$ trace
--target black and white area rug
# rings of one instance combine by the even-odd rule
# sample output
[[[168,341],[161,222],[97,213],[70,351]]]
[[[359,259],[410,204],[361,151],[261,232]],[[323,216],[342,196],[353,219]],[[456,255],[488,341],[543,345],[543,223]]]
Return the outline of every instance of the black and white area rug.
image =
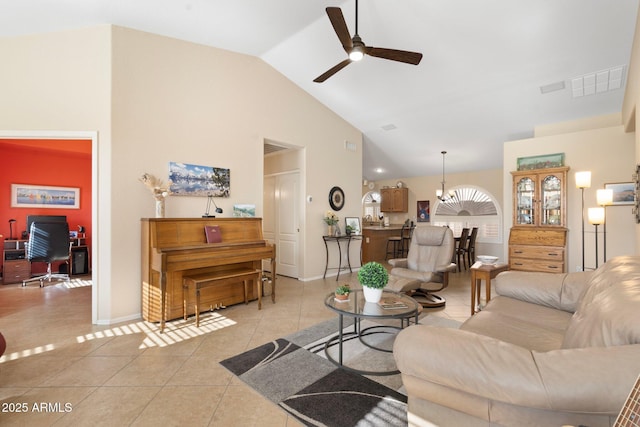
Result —
[[[276,340],[225,360],[220,363],[247,384],[294,416],[304,424],[310,426],[407,426],[407,397],[402,393],[401,375],[379,376],[364,376],[339,368],[327,359],[324,350],[324,343],[336,335],[338,328],[337,319],[324,322],[293,334]],[[362,344],[359,339],[346,337],[343,349],[343,363],[354,368],[377,371],[395,370],[395,363],[392,353],[377,351]],[[395,334],[385,333],[375,333],[366,337],[366,342],[380,348],[391,348]],[[445,327],[459,327],[459,322],[427,315],[419,323]],[[328,349],[332,358],[338,359],[337,344]],[[353,332],[353,325],[344,328],[345,333]],[[362,328],[377,325],[363,321]]]

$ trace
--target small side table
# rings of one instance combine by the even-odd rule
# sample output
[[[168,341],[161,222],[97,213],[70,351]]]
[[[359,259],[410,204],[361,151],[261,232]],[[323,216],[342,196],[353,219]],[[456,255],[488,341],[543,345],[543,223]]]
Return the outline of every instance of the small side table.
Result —
[[[500,273],[509,269],[508,264],[500,264],[488,265],[482,264],[476,267],[475,265],[470,268],[471,274],[471,315],[474,315],[476,311],[476,307],[479,306],[481,286],[481,281],[485,280],[486,302],[489,303],[491,296],[491,279],[495,278]]]
[[[362,236],[351,234],[352,235],[329,236],[323,236],[323,240],[325,245],[326,255],[325,271],[322,278],[326,278],[327,269],[338,269],[337,274],[336,281],[340,280],[339,279],[340,272],[348,268],[350,273],[353,270],[350,262],[350,245],[352,240],[362,240]],[[338,250],[338,267],[329,267],[329,250],[327,242],[331,242],[332,241],[336,243]],[[347,263],[346,267],[342,265],[342,253],[341,242],[345,241],[347,242],[346,247]],[[359,261],[362,265],[362,259]],[[360,258],[362,258],[362,254],[361,254]]]

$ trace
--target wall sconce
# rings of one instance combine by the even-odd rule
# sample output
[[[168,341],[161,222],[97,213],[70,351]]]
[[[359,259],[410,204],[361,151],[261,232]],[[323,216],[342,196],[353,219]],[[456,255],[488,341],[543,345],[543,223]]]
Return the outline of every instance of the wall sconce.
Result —
[[[581,196],[582,202],[581,206],[582,234],[582,271],[586,270],[585,269],[585,229],[584,206],[584,188],[590,188],[591,184],[591,171],[582,171],[580,172],[576,172],[575,176],[576,184],[576,188],[581,189]]]
[[[603,222],[604,220],[603,229],[603,262],[606,262],[607,258],[606,251],[607,244],[606,239],[606,206],[613,204],[613,190],[609,189],[598,189],[596,196],[597,200],[597,204],[603,208],[604,213]]]
[[[604,224],[604,217],[605,215],[603,207],[598,207],[594,208],[588,208],[588,219],[591,224],[595,226],[595,268],[598,269],[598,225]]]

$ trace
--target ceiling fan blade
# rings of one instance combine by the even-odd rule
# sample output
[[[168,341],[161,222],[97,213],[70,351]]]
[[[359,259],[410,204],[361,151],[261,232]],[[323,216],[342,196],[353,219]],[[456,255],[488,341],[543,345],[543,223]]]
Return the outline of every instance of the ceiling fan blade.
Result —
[[[366,47],[365,50],[366,54],[384,59],[392,60],[411,64],[415,65],[419,64],[422,58],[422,53],[413,52],[400,50],[390,49],[371,47]]]
[[[341,9],[336,7],[327,7],[326,10],[328,16],[336,34],[338,37],[344,49],[348,53],[351,49],[353,47],[351,38],[346,22],[342,13]]]
[[[353,62],[349,59],[345,59],[315,79],[313,81],[317,83],[321,83],[323,82],[345,67],[350,63]]]

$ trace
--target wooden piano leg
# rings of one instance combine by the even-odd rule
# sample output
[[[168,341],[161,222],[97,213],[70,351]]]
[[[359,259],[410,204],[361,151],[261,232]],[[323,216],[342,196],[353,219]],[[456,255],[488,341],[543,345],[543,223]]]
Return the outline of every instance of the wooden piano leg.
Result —
[[[196,289],[196,296],[195,309],[196,323],[196,327],[199,327],[200,313],[200,289]]]
[[[258,286],[258,309],[261,310],[262,303],[263,283],[263,277],[262,270],[257,270],[258,274],[257,284]]]
[[[165,314],[166,296],[166,273],[161,272],[160,277],[160,284],[161,302],[160,313],[161,311],[160,333],[164,333],[165,322],[166,312]]]
[[[183,281],[183,319],[187,321],[188,315],[187,316],[188,301],[188,294],[189,288],[188,284]]]
[[[272,289],[271,298],[273,303],[275,303],[276,295],[276,261],[275,257],[271,259],[271,275]]]
[[[244,301],[245,305],[248,304],[248,282],[247,280],[243,280],[244,292]]]

